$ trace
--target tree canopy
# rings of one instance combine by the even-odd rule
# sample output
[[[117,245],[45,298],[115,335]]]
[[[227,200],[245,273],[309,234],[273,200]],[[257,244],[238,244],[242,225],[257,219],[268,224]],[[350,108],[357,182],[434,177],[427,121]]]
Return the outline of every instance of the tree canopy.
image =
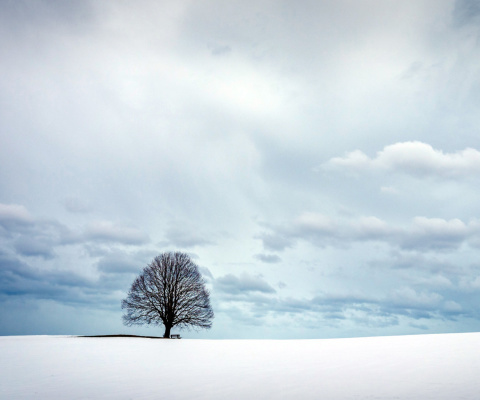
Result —
[[[149,324],[159,325],[163,324],[165,328],[164,337],[170,337],[170,332],[173,327],[207,329],[211,328],[214,314],[210,304],[210,295],[205,286],[205,281],[201,275],[197,266],[187,254],[179,252],[166,252],[154,258],[152,262],[144,268],[142,272],[133,282],[126,299],[122,300],[122,307],[125,311],[123,321],[127,326]]]

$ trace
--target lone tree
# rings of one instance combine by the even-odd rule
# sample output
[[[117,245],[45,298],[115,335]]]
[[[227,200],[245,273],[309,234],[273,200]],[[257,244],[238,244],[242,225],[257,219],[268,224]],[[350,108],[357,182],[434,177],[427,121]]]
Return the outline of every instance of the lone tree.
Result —
[[[133,282],[126,299],[122,300],[122,309],[127,310],[123,317],[124,324],[129,326],[134,325],[151,324],[158,325],[163,324],[165,328],[164,338],[169,338],[172,327],[176,326],[181,329],[190,327],[210,329],[214,315],[211,307],[209,293],[205,286],[205,282],[198,270],[198,266],[193,262],[187,254],[179,252],[166,252],[156,257]]]

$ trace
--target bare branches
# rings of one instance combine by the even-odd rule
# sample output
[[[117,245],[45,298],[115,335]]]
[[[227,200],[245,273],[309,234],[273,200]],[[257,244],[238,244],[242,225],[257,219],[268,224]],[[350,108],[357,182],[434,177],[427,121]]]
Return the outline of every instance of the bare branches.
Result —
[[[167,252],[156,257],[133,282],[126,299],[122,300],[122,309],[127,310],[123,317],[123,321],[125,325],[156,324],[162,324],[166,327],[164,337],[169,337],[171,328],[175,326],[182,328],[190,327],[207,329],[211,327],[214,314],[210,304],[209,292],[205,287],[205,283],[196,265],[187,254],[178,252],[173,253]]]

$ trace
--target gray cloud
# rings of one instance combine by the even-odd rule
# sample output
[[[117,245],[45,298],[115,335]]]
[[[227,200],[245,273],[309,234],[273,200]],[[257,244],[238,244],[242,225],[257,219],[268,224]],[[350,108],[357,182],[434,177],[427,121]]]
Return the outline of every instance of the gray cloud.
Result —
[[[305,324],[307,320],[315,320],[319,324],[333,325],[346,324],[354,320],[359,326],[385,328],[397,326],[403,318],[412,321],[426,321],[439,318],[447,320],[453,320],[463,315],[474,316],[473,310],[465,311],[458,302],[451,300],[445,300],[440,294],[433,292],[418,292],[411,288],[402,287],[381,298],[377,298],[369,296],[327,293],[307,299],[303,298],[269,296],[235,297],[238,293],[233,292],[226,300],[226,312],[231,312],[234,307],[244,310],[239,317],[246,320],[248,314],[252,325],[260,324],[260,321],[273,323],[272,316],[278,319],[286,315],[302,319]]]
[[[179,248],[191,248],[197,246],[211,245],[215,243],[204,234],[203,234],[196,229],[179,223],[179,225],[172,225],[167,229],[166,234],[167,244]]]
[[[116,242],[125,244],[136,245],[146,243],[149,241],[148,235],[136,228],[119,225],[108,221],[95,221],[88,225],[85,231],[85,237],[87,240],[91,240],[111,242]]]
[[[280,318],[284,315],[295,315],[306,320],[312,318],[318,321],[332,321],[336,324],[342,321],[349,321],[353,318],[359,325],[384,327],[397,326],[402,318],[413,320],[428,320],[438,318],[451,319],[463,315],[473,316],[471,309],[465,311],[458,301],[446,298],[438,292],[423,290],[419,291],[410,286],[401,286],[380,296],[375,296],[358,293],[325,293],[309,298],[302,298],[290,296],[279,296],[264,279],[250,277],[245,275],[238,277],[230,274],[215,280],[214,285],[215,291],[222,294],[224,312],[229,312],[238,307],[244,311],[238,316],[243,320],[250,314],[250,323],[254,325],[262,321],[271,320],[271,317]],[[452,295],[451,286],[437,286],[437,290],[442,290]],[[457,286],[454,291],[456,298],[460,301],[462,289]],[[245,297],[248,292],[252,293]]]
[[[278,255],[272,254],[263,254],[259,253],[261,254],[256,254],[255,257],[256,258],[261,261],[267,263],[278,263],[282,260],[281,259]]]
[[[140,274],[141,272],[159,253],[154,250],[137,248],[125,250],[125,249],[114,247],[101,250],[93,256],[96,258],[98,257],[97,268],[101,273],[114,274]],[[111,274],[108,279],[112,279]]]
[[[480,5],[477,0],[455,0],[455,6],[453,12],[453,19],[454,25],[458,27],[478,23],[480,15]]]
[[[232,274],[228,274],[222,277],[217,278],[214,284],[215,288],[221,292],[232,294],[247,294],[248,292],[271,293],[276,293],[275,289],[271,286],[260,276],[253,276],[245,273],[237,277]]]
[[[209,269],[208,268],[199,266],[199,270],[203,277],[207,282],[211,282],[209,281],[213,280],[213,275]]]
[[[295,239],[286,233],[282,233],[279,228],[276,233],[262,233],[259,237],[262,241],[263,245],[266,250],[275,251],[281,251],[285,249],[294,245]]]
[[[2,254],[0,255],[1,275],[0,279],[1,289],[1,293],[8,296],[22,296],[47,299],[54,299],[68,302],[79,303],[87,301],[93,303],[100,294],[96,291],[91,291],[95,286],[94,281],[81,276],[73,271],[63,271],[57,270],[43,271],[28,264],[21,261],[17,258]]]
[[[66,210],[72,213],[88,213],[92,211],[92,207],[88,202],[75,197],[70,197],[66,199],[65,198],[64,205],[66,209]]]
[[[52,22],[70,24],[83,20],[86,16],[90,14],[91,9],[86,1],[72,2],[65,2],[57,0],[47,1],[49,2],[39,1],[33,3],[23,0],[12,2],[8,1],[2,2],[2,9],[5,20],[13,19],[18,21],[27,20],[39,23],[47,23]]]
[[[142,269],[146,266],[141,264],[136,260],[129,255],[124,253],[116,253],[103,257],[98,263],[98,270],[103,272],[110,273],[140,273]]]
[[[53,247],[53,243],[47,240],[39,238],[24,236],[17,238],[14,244],[15,250],[20,254],[26,256],[40,256],[47,259],[54,257]]]
[[[110,245],[131,245],[136,246],[147,243],[149,239],[146,234],[135,228],[119,225],[106,221],[94,221],[87,225],[83,232],[79,230],[75,231],[55,220],[33,218],[25,207],[17,205],[4,206],[0,204],[0,211],[4,211],[0,218],[0,223],[3,223],[6,249],[10,246],[19,256],[32,257],[41,257],[45,259],[54,259],[57,255],[56,250],[69,246],[87,246],[91,243]]]
[[[223,45],[217,44],[218,45],[213,45],[209,46],[211,50],[211,54],[215,56],[220,56],[225,55],[231,52],[232,51],[231,47],[227,45]]]

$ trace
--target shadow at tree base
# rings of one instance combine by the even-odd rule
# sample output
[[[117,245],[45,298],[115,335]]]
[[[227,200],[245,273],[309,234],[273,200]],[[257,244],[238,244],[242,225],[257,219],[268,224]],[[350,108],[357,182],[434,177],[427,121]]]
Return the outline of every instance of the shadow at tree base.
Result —
[[[122,338],[140,338],[159,339],[169,339],[167,338],[155,336],[144,336],[138,335],[118,334],[113,334],[111,335],[85,335],[77,336],[75,337],[92,338],[113,338],[117,337]]]

